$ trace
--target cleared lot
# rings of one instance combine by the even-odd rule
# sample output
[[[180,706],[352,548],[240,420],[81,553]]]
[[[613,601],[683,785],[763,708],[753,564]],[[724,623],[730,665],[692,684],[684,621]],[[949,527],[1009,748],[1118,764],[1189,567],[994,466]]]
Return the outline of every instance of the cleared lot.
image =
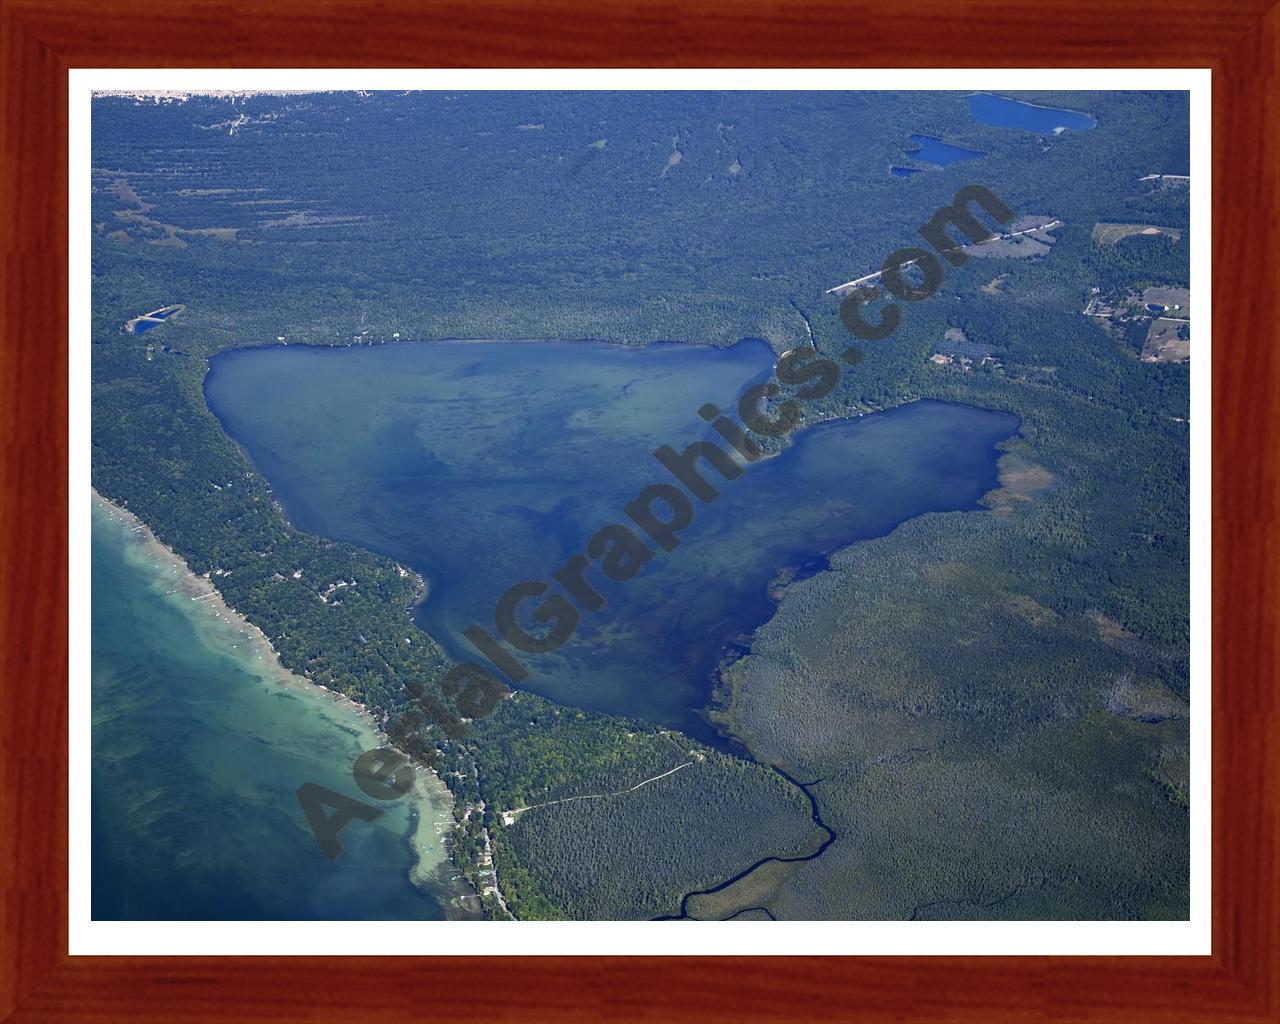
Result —
[[[1092,237],[1097,244],[1114,244],[1124,238],[1136,235],[1145,236],[1165,235],[1170,237],[1176,242],[1181,240],[1182,231],[1178,229],[1146,224],[1126,223],[1098,223],[1093,230]]]

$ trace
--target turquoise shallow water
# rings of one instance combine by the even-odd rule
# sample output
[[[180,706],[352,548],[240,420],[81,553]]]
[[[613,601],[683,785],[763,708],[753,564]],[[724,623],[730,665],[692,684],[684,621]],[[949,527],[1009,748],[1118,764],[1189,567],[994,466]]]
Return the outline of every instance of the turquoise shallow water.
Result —
[[[775,356],[763,342],[744,342],[728,350],[661,344],[638,348],[592,343],[449,342],[349,348],[274,347],[233,351],[214,358],[205,388],[210,407],[251,456],[298,527],[381,551],[424,573],[432,590],[417,619],[455,658],[479,660],[461,633],[474,622],[493,630],[495,602],[519,581],[545,580],[606,523],[629,523],[622,509],[645,485],[674,479],[653,457],[655,447],[717,438],[697,412],[707,402],[732,411],[743,389],[770,376]],[[720,496],[710,503],[694,502],[696,515],[674,552],[655,555],[631,581],[610,582],[594,567],[587,576],[607,601],[602,610],[583,613],[574,638],[554,652],[522,655],[532,675],[519,685],[563,703],[638,717],[686,730],[711,743],[719,738],[702,718],[719,658],[773,612],[767,588],[782,567],[814,567],[830,551],[926,512],[971,508],[996,482],[997,444],[1017,430],[1017,417],[961,405],[919,402],[884,413],[807,429],[778,457],[758,462],[732,482],[706,469]],[[547,631],[526,618],[530,633]]]
[[[321,856],[293,794],[302,782],[313,782],[359,798],[350,770],[358,753],[377,745],[373,726],[317,688],[285,682],[240,629],[216,617],[209,603],[175,591],[180,574],[173,565],[156,559],[128,524],[94,504],[92,536],[92,907],[94,919],[440,919],[450,873],[437,839],[420,866],[432,895],[409,880],[416,858],[409,841],[411,800],[380,804],[385,814],[374,823],[355,822],[342,831],[343,854],[332,862]],[[433,838],[437,823],[450,819],[447,801],[418,799]]]

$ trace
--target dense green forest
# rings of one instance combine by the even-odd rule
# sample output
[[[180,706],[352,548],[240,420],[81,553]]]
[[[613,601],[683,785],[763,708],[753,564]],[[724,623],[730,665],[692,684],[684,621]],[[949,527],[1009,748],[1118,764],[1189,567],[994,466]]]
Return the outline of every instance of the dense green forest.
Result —
[[[807,781],[838,840],[814,861],[763,870],[743,905],[784,917],[1179,917],[1187,909],[1188,457],[1190,363],[1142,363],[1134,346],[1081,313],[1090,296],[1189,283],[1189,189],[1138,178],[1189,170],[1185,93],[1077,93],[1028,97],[1094,113],[1096,129],[1052,135],[981,126],[958,93],[326,94],[156,101],[99,97],[93,119],[93,486],[133,511],[271,638],[285,666],[374,708],[400,747],[435,766],[457,797],[455,861],[484,892],[492,858],[507,908],[487,894],[493,915],[581,918],[673,914],[685,892],[711,887],[760,859],[807,848],[814,834],[806,798],[765,764]],[[378,344],[449,337],[590,339],[723,345],[759,336],[781,351],[810,342],[836,360],[850,341],[830,287],[874,270],[971,181],[987,186],[1017,213],[1064,220],[1046,256],[968,259],[927,302],[902,303],[902,324],[805,411],[809,423],[933,397],[1015,412],[1023,421],[986,510],[925,517],[833,556],[831,571],[789,587],[745,657],[728,669],[714,717],[735,738],[734,757],[638,722],[561,707],[523,692],[473,723],[439,685],[450,663],[409,618],[424,582],[389,558],[294,529],[255,468],[207,409],[201,389],[210,355],[240,346]],[[914,131],[984,152],[982,159],[899,179],[888,172]],[[1098,221],[1176,227],[1182,239],[1140,235],[1101,245],[1091,235]],[[636,792],[531,809],[504,825],[503,812],[573,796],[616,793],[690,759],[697,762]],[[949,327],[962,329],[976,359],[934,364]],[[127,320],[172,302],[186,309],[142,335],[124,331]],[[337,581],[348,582],[340,605],[321,598]]]
[[[662,787],[658,797],[644,789],[530,809],[507,828],[501,825],[493,830],[499,874],[513,910],[521,917],[545,917],[550,908],[575,919],[629,920],[679,914],[682,893],[708,888],[743,871],[765,854],[790,857],[817,845],[806,799],[778,776],[760,766],[708,750],[685,753],[670,776],[649,785]]]
[[[677,913],[683,892],[711,886],[766,856],[785,856],[813,845],[814,830],[805,797],[768,768],[704,747],[673,731],[645,729],[619,719],[549,706],[522,695],[476,730],[475,742],[484,751],[482,787],[495,812],[488,820],[495,860],[508,908],[520,918],[639,919]],[[502,812],[527,807],[528,811],[506,819]]]

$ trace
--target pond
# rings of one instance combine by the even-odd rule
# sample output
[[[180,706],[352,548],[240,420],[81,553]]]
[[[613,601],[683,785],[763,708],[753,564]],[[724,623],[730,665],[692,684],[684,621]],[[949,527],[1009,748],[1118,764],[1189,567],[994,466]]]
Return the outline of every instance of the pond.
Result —
[[[1092,115],[1083,112],[1037,105],[1022,101],[986,93],[979,93],[969,97],[970,114],[981,123],[998,127],[1011,128],[1042,133],[1059,133],[1066,130],[1087,131],[1096,126],[1097,121]]]
[[[648,484],[674,482],[653,451],[718,437],[698,415],[705,402],[731,411],[745,388],[770,377],[776,356],[763,341],[744,341],[728,349],[658,343],[638,348],[587,342],[447,342],[330,348],[287,346],[237,350],[214,357],[204,390],[209,406],[263,472],[292,521],[303,530],[368,546],[424,573],[431,593],[415,620],[458,660],[482,660],[461,634],[472,622],[493,630],[495,602],[513,583],[546,579],[607,523],[629,524],[623,509]],[[732,482],[704,468],[720,497],[701,505],[671,553],[657,552],[629,582],[609,582],[594,565],[586,576],[607,602],[601,610],[583,613],[574,638],[551,653],[521,656],[531,674],[520,686],[564,704],[648,719],[717,743],[718,736],[700,716],[725,647],[740,643],[775,607],[767,589],[782,568],[804,566],[857,539],[883,535],[908,518],[935,511],[971,509],[996,482],[997,444],[1019,428],[1016,416],[955,404],[921,401],[887,412],[803,430],[780,456],[758,461]]]
[[[911,135],[906,152],[917,160],[942,167],[947,167],[954,163],[979,159],[986,155],[985,153],[947,143],[936,137],[917,133]]]
[[[125,324],[126,331],[138,335],[144,334],[154,328],[160,326],[170,318],[185,310],[185,305],[180,303],[162,307],[132,319]]]

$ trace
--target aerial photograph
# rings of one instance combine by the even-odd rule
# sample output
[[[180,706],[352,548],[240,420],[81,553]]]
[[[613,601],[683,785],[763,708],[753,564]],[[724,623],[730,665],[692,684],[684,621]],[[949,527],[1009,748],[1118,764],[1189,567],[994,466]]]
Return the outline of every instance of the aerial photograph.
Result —
[[[1188,921],[1190,914],[1191,105],[1188,91],[433,91],[99,92],[92,98],[91,137],[91,237],[91,493],[74,497],[91,527],[91,910],[94,921]]]

